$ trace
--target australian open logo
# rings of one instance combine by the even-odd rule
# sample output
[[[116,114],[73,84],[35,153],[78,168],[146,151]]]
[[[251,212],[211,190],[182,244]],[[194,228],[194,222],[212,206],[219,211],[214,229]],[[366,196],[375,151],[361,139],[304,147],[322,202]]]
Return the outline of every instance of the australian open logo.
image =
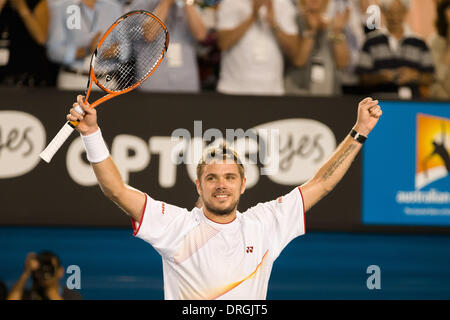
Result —
[[[419,189],[443,179],[446,186],[450,186],[449,174],[450,172],[450,119],[432,116],[425,114],[417,114],[416,141],[416,161],[415,188]]]
[[[428,206],[414,209],[408,208],[406,214],[419,215],[450,215],[448,208],[450,200],[450,119],[426,114],[418,113],[416,119],[416,146],[415,169],[415,190],[409,191],[398,191],[396,197],[397,203],[423,205]],[[430,207],[430,205],[444,206],[442,211],[436,207]]]

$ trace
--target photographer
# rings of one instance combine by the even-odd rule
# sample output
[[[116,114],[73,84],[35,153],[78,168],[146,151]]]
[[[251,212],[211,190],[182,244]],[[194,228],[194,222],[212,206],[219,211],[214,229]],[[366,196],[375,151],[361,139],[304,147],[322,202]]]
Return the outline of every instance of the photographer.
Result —
[[[72,300],[83,299],[77,291],[71,290],[65,287],[61,287],[59,283],[60,279],[64,276],[64,268],[61,266],[59,258],[53,253],[48,251],[44,251],[37,254],[32,252],[28,254],[25,263],[25,267],[23,272],[19,279],[12,288],[8,295],[8,300]],[[25,288],[30,275],[32,278],[32,285],[30,290]]]

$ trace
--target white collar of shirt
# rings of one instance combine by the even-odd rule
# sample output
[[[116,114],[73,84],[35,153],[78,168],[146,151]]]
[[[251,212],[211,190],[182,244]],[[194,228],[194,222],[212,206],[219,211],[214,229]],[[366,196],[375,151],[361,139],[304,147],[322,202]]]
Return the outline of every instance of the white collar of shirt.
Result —
[[[207,217],[204,213],[203,209],[202,207],[200,214],[201,216],[204,221],[217,230],[224,231],[232,231],[236,229],[238,227],[241,213],[237,211],[236,212],[236,218],[232,221],[228,223],[218,223],[213,221]]]

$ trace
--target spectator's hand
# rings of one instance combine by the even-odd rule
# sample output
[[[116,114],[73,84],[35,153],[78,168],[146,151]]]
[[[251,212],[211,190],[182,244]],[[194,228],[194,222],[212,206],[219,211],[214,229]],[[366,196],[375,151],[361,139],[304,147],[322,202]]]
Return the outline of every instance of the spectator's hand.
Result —
[[[118,43],[114,43],[108,48],[104,50],[102,48],[102,58],[106,59],[110,59],[115,58],[119,55],[115,52],[118,52],[119,45]]]
[[[95,50],[99,41],[101,36],[102,36],[103,32],[102,31],[98,31],[96,35],[93,37],[89,46],[89,49],[92,54]]]
[[[384,82],[394,82],[397,76],[397,72],[393,70],[385,69],[383,69],[378,72],[379,76],[383,83]]]
[[[257,20],[258,18],[259,9],[264,5],[266,5],[268,1],[266,0],[251,0],[253,1],[252,6],[252,14],[254,19]]]
[[[277,25],[274,12],[273,4],[272,0],[268,0],[266,3],[267,12],[266,17],[267,21],[272,28],[275,28]]]
[[[18,12],[19,14],[23,14],[30,11],[29,10],[29,9],[25,1],[26,0],[9,0],[9,2],[12,8]]]
[[[321,15],[309,12],[308,10],[305,10],[303,16],[310,31],[316,32],[319,30],[324,29],[327,27],[327,23],[323,17]]]
[[[407,67],[400,67],[402,68],[398,68],[398,84],[402,85],[403,84],[414,82],[418,82],[420,78],[420,74],[417,70]]]
[[[37,257],[36,253],[32,252],[29,252],[27,256],[25,261],[25,265],[24,272],[28,274],[28,275],[39,268],[39,263],[36,257]]]
[[[347,7],[345,11],[341,12],[337,12],[334,17],[332,24],[333,31],[336,33],[344,32],[343,31],[344,29],[348,23],[348,22],[350,15],[350,8]]]
[[[382,110],[378,104],[378,100],[374,100],[370,97],[364,99],[359,103],[358,108],[358,112],[357,121],[354,128],[357,132],[367,137],[370,132],[376,125],[378,121],[382,114]]]

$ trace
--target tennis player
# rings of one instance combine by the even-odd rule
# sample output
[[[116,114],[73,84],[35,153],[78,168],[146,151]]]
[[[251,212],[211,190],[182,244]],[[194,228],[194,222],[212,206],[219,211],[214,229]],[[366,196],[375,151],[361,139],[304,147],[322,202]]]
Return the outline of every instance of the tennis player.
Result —
[[[162,257],[165,299],[265,299],[272,265],[283,249],[292,239],[305,233],[305,212],[332,190],[347,171],[368,135],[378,122],[382,112],[377,100],[366,98],[359,103],[356,124],[325,164],[304,184],[270,202],[260,203],[243,213],[237,211],[238,201],[245,190],[246,180],[243,166],[236,153],[224,146],[206,151],[197,167],[196,187],[203,204],[202,208],[188,210],[153,199],[148,195],[124,183],[114,162],[110,156],[97,123],[96,111],[83,102],[81,95],[67,116],[68,121],[81,121],[77,127],[86,149],[88,159],[91,163],[103,193],[120,207],[132,220],[134,235],[151,244]],[[81,105],[85,113],[80,116],[74,108]]]

